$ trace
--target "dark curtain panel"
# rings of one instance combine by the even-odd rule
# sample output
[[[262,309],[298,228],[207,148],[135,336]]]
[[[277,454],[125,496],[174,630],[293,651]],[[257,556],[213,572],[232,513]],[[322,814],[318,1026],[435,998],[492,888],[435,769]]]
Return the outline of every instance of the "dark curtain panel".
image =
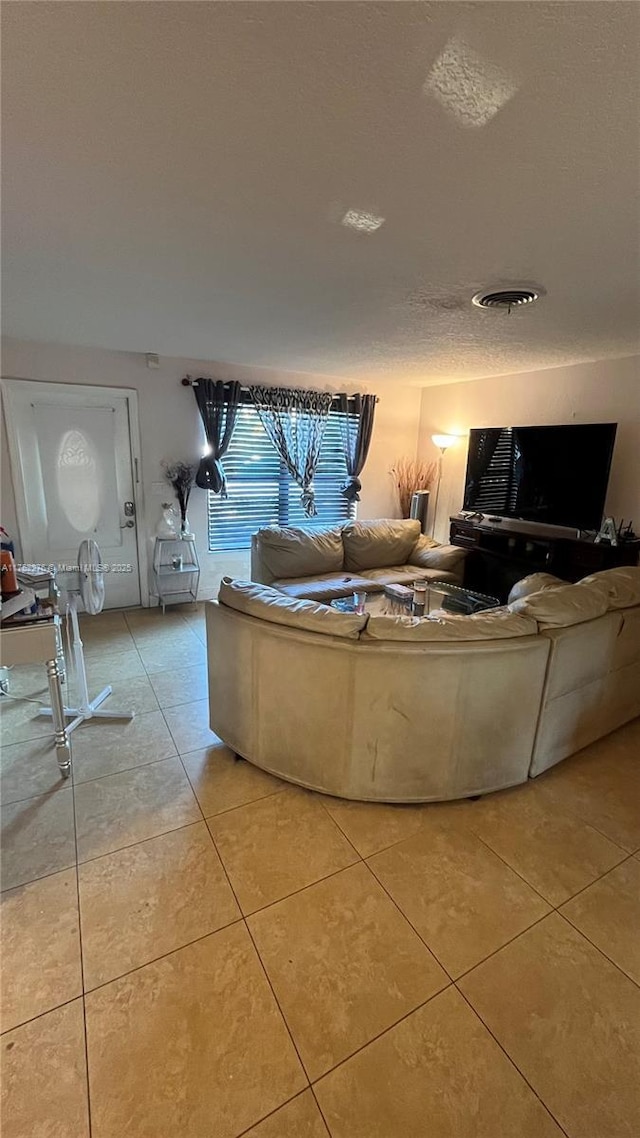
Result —
[[[212,453],[202,458],[195,479],[196,485],[227,498],[226,478],[222,462],[231,442],[241,394],[241,385],[237,382],[226,383],[205,378],[199,378],[193,389],[204,426],[207,441]]]
[[[293,479],[302,489],[301,501],[306,514],[311,518],[317,515],[313,482],[319,459],[322,440],[332,402],[332,393],[311,390],[253,386],[250,389],[252,399],[265,430],[269,438]]]
[[[367,458],[373,429],[376,401],[375,395],[355,395],[350,398],[344,393],[339,393],[338,398],[338,408],[341,415],[341,426],[344,455],[349,477],[341,488],[342,495],[350,501],[359,501],[361,486],[359,478]]]

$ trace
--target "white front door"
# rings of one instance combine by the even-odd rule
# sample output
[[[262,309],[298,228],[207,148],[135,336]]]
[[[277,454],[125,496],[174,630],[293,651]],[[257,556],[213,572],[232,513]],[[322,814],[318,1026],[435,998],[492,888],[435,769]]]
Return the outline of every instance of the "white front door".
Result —
[[[105,571],[105,608],[115,608],[139,605],[141,601],[137,524],[137,458],[134,454],[137,431],[131,432],[132,422],[137,426],[136,392],[115,389],[10,379],[3,381],[10,450],[23,559],[28,563],[74,566],[78,564],[78,546],[83,539],[92,538],[98,543]]]

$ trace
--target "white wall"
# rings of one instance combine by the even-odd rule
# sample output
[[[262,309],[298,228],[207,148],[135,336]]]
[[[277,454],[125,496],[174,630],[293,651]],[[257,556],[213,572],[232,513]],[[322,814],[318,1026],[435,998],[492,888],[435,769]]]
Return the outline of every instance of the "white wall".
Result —
[[[640,532],[640,357],[635,356],[433,387],[423,389],[418,450],[421,455],[438,455],[430,439],[433,433],[466,434],[471,427],[616,421],[618,426],[605,513],[616,517],[634,520],[636,532]],[[447,540],[450,516],[462,507],[467,448],[465,437],[444,456],[436,524],[436,538]]]
[[[145,503],[144,529],[151,535],[159,518],[159,499],[151,485],[162,480],[161,463],[164,458],[197,459],[202,449],[203,435],[193,392],[179,383],[183,375],[208,375],[223,379],[349,391],[368,390],[380,395],[368,462],[361,478],[363,486],[359,517],[398,516],[399,512],[390,467],[394,459],[404,455],[415,457],[420,416],[421,390],[383,382],[367,385],[348,383],[336,378],[319,379],[309,375],[201,361],[161,357],[159,370],[147,370],[144,355],[5,339],[2,346],[2,376],[34,380],[134,388],[139,393],[142,469]],[[200,595],[205,598],[216,594],[219,578],[226,573],[237,576],[248,575],[249,554],[207,554],[206,494],[194,487],[189,509],[190,521],[195,532],[203,570]],[[14,533],[18,532],[3,419],[2,426],[1,516],[4,525]]]

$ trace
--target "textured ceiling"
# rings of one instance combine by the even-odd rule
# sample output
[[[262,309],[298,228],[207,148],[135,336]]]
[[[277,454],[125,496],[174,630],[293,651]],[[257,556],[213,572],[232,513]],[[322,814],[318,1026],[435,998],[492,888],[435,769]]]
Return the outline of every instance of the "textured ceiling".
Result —
[[[229,361],[325,374],[423,384],[631,354],[638,349],[640,299],[639,214],[640,5],[634,3],[427,3],[10,3],[3,9],[4,332],[18,337]],[[538,282],[548,293],[536,306],[510,315],[473,309],[469,298],[481,285]],[[350,209],[384,222],[369,231],[340,224]]]

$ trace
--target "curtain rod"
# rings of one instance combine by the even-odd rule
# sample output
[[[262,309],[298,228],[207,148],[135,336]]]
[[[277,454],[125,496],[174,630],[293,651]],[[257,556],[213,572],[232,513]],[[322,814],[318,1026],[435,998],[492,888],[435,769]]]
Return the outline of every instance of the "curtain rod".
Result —
[[[182,386],[198,387],[198,379],[193,379],[190,375],[185,375],[180,382]],[[243,384],[241,387],[242,394],[248,394],[250,390],[249,386]],[[346,393],[348,399],[355,398],[355,393],[351,394]],[[333,393],[333,398],[334,400],[338,398],[338,393]],[[376,404],[379,400],[378,396],[375,396]]]

